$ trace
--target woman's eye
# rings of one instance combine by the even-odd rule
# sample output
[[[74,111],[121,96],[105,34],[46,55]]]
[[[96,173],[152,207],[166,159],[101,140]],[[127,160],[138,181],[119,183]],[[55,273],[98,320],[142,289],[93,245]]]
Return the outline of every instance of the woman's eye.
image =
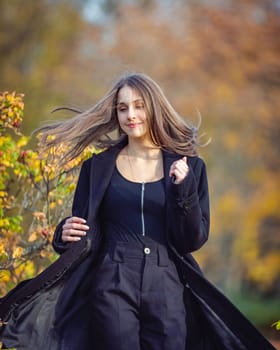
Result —
[[[141,105],[137,105],[136,108],[139,109],[144,109],[144,105],[142,103]]]

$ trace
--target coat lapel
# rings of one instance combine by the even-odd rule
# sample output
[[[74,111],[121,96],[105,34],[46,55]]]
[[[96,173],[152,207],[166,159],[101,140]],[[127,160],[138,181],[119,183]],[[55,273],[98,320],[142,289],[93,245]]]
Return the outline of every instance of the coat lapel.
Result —
[[[166,201],[166,205],[165,209],[166,215],[165,214],[166,232],[166,237],[172,250],[172,246],[169,241],[169,234],[168,234],[170,226],[171,218],[171,213],[168,198],[168,193],[170,193],[170,188],[172,184],[172,179],[169,175],[170,168],[173,162],[179,159],[180,159],[181,156],[177,154],[168,152],[167,151],[163,151],[163,158],[164,178],[165,185]]]
[[[127,144],[127,140],[125,139],[118,144],[103,152],[98,154],[93,158],[91,166],[89,202],[88,221],[90,222],[95,219],[101,202],[107,188],[110,182],[114,169],[116,161],[117,156],[123,147]]]
[[[171,166],[173,162],[181,158],[181,156],[177,154],[168,152],[163,150],[163,165],[164,173],[165,185],[166,193],[168,193],[171,183],[172,185],[172,180],[169,175],[169,171]]]

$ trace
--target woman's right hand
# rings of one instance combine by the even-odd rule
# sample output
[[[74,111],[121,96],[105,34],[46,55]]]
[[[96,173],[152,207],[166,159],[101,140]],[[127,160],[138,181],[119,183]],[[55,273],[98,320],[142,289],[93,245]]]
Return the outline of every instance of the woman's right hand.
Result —
[[[67,219],[62,227],[62,234],[61,238],[64,243],[69,242],[75,242],[80,241],[82,237],[86,235],[88,229],[89,231],[89,226],[86,225],[86,220],[82,218],[73,216]]]

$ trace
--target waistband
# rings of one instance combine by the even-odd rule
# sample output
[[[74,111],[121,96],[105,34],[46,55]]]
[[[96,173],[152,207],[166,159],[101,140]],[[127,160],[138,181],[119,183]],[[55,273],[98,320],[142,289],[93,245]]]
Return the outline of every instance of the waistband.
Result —
[[[165,246],[158,244],[154,242],[150,242],[142,245],[135,242],[120,242],[107,242],[102,251],[104,255],[104,253],[109,253],[112,259],[116,262],[124,262],[132,258],[141,260],[145,259],[158,264],[158,266],[168,266],[170,261],[170,260],[167,248]]]

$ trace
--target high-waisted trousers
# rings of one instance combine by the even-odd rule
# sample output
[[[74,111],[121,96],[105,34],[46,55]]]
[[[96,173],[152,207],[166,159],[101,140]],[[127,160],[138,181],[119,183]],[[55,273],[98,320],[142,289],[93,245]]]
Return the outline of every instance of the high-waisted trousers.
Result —
[[[186,313],[183,301],[183,287],[179,279],[176,268],[165,247],[157,244],[152,244],[142,247],[135,244],[119,242],[106,247],[105,251],[100,260],[94,274],[90,298],[91,302],[89,310],[92,319],[91,334],[94,350],[184,350],[186,338]]]

